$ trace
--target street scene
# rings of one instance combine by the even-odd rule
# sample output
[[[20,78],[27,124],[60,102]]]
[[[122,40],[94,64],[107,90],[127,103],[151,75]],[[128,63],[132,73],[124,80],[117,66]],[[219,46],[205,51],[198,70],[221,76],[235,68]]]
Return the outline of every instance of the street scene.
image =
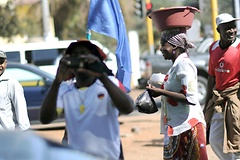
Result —
[[[239,0],[131,0],[126,3],[125,0],[0,0],[0,112],[0,144],[7,144],[0,147],[0,159],[49,160],[81,159],[88,160],[146,160],[169,159],[176,160],[180,159],[199,160],[235,160],[240,159],[240,136],[239,132],[240,116],[240,72],[239,68],[240,58],[240,5]]]
[[[139,113],[136,108],[130,115],[124,115],[119,117],[121,138],[124,152],[124,156],[126,160],[152,160],[163,159],[163,136],[160,132],[160,107],[158,112],[153,114],[147,114]],[[60,123],[59,125],[52,125],[47,129],[42,125],[33,125],[32,127],[37,134],[42,137],[61,143],[64,132],[63,127],[64,123]],[[210,146],[207,146],[208,156],[209,160],[219,160],[213,152]],[[138,95],[144,91],[143,89],[135,89],[130,92],[131,97],[135,100]]]

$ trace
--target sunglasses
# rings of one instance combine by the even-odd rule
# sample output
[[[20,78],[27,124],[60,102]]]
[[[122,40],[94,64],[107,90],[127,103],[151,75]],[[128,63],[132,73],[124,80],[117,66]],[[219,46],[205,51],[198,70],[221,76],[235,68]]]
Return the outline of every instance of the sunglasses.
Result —
[[[0,58],[0,64],[3,64],[5,62],[5,58]]]

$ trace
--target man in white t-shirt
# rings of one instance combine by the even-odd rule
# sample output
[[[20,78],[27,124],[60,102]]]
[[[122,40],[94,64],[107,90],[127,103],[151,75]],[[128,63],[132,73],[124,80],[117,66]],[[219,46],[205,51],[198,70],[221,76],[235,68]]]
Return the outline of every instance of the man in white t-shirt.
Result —
[[[26,100],[25,99],[23,89],[21,85],[17,80],[10,76],[5,72],[5,70],[7,66],[7,57],[5,52],[1,51],[0,52],[0,130],[26,130],[30,128],[30,124],[28,115],[27,110]]]
[[[64,112],[68,137],[69,146],[80,151],[102,158],[113,159],[120,159],[121,150],[120,148],[121,144],[120,141],[118,115],[120,114],[130,114],[133,110],[134,104],[132,99],[125,93],[124,88],[120,81],[115,78],[110,70],[106,66],[103,61],[106,56],[103,51],[89,41],[84,40],[71,43],[67,49],[65,54],[61,60],[57,73],[56,78],[53,83],[48,94],[45,99],[41,108],[41,113],[40,118],[41,122],[45,124],[49,123],[55,119]],[[72,83],[61,83],[64,81],[72,74],[75,76],[76,82]]]

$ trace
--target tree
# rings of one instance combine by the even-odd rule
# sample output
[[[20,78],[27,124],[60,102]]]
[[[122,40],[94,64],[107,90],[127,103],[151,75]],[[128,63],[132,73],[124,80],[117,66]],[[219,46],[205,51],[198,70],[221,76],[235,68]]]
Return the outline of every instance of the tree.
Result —
[[[5,5],[0,5],[0,37],[7,38],[10,42],[12,38],[12,37],[18,35],[22,35],[23,33],[23,27],[22,27],[18,17],[16,13],[16,9],[12,1],[8,1]]]
[[[33,37],[42,37],[43,33],[41,1],[33,4],[29,4],[26,10],[26,6],[18,6],[14,7],[13,2],[14,0],[9,0],[6,6],[0,6],[0,18],[1,22],[0,27],[1,27],[0,34],[1,37],[6,37],[10,38],[16,35],[25,35],[30,38]],[[86,27],[87,23],[87,18],[89,6],[89,0],[49,0],[50,15],[53,17],[55,28],[55,36],[62,40],[67,39],[74,39],[85,38]],[[127,30],[135,30],[139,32],[140,50],[143,52],[148,50],[148,42],[146,20],[138,17],[134,15],[134,0],[129,0],[126,4],[126,0],[119,0],[122,10]],[[151,0],[153,6],[153,10],[156,10],[162,7],[170,7],[184,5],[190,5],[194,3],[198,2],[198,0]],[[201,22],[203,27],[206,23],[207,24],[211,25],[211,16],[210,0],[203,0],[205,7],[203,11],[199,14],[196,14],[196,16]],[[113,50],[115,49],[116,41],[110,38],[96,33],[92,33],[92,39],[96,39],[109,48]],[[219,9],[219,13],[225,12],[232,13],[232,0],[218,0]],[[160,34],[153,25],[154,38],[156,47],[159,43],[159,38]]]

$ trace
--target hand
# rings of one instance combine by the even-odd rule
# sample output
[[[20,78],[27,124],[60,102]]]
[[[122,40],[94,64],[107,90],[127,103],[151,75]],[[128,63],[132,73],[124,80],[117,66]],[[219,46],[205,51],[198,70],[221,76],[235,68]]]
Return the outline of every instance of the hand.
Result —
[[[57,71],[56,78],[59,83],[61,83],[63,81],[69,80],[70,76],[71,78],[73,74],[73,69],[69,68],[64,64],[66,64],[65,61],[65,57],[64,57],[60,59],[59,65]]]
[[[98,77],[102,76],[104,72],[108,74],[113,72],[110,71],[112,70],[109,70],[105,64],[97,57],[93,55],[89,54],[90,55],[85,55],[84,58],[86,61],[85,60],[86,64],[87,62],[86,67],[82,68],[78,68],[77,71],[78,72],[84,73],[89,75],[91,76]]]
[[[161,91],[164,89],[156,88],[156,87],[149,84],[150,85],[146,86],[147,90],[148,90],[150,95],[155,98],[156,97],[160,96],[161,95],[162,95]]]
[[[102,76],[104,72],[101,73],[93,71],[88,69],[82,68],[78,68],[76,71],[79,73],[83,73],[90,76],[97,77],[98,78]]]

